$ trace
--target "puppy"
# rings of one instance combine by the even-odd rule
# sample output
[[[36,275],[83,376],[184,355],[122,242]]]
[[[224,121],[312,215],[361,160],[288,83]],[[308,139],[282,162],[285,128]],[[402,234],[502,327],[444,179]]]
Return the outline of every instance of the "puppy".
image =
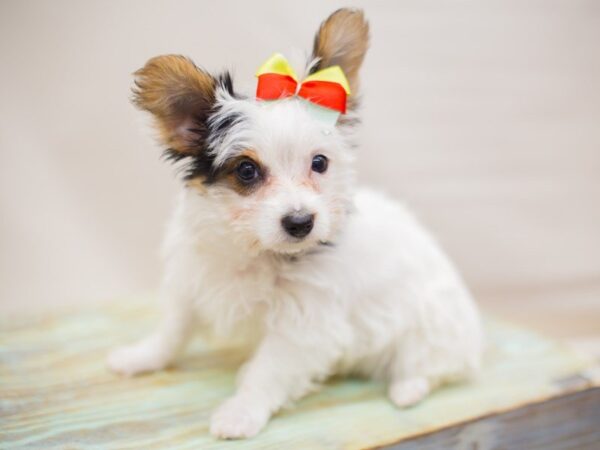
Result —
[[[153,58],[135,74],[134,104],[152,114],[169,159],[183,163],[184,181],[165,242],[165,270],[161,291],[165,307],[158,330],[140,342],[111,352],[107,363],[114,372],[131,375],[159,370],[171,364],[195,328],[209,328],[218,335],[232,336],[243,333],[252,348],[251,356],[239,373],[236,393],[218,407],[211,418],[210,431],[219,438],[248,438],[258,433],[281,407],[305,395],[332,374],[354,374],[386,380],[390,400],[399,407],[413,406],[439,385],[471,376],[480,366],[483,339],[479,314],[458,273],[427,232],[403,206],[381,194],[356,187],[353,162],[354,158],[353,132],[357,124],[358,74],[369,43],[369,27],[361,11],[342,8],[331,15],[319,28],[306,74],[328,79],[300,85],[293,73],[285,71],[259,80],[259,98],[241,96],[234,90],[229,73],[214,76],[195,66],[188,58],[170,55]],[[322,72],[336,66],[339,83]],[[340,105],[343,84],[350,95]],[[302,96],[300,91],[313,88],[317,94]],[[278,82],[293,86],[286,95]]]

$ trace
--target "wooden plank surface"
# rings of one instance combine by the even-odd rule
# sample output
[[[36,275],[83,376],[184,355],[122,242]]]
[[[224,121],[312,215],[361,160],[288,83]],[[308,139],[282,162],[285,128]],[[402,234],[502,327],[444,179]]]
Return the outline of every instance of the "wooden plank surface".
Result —
[[[438,391],[421,404],[408,410],[398,410],[387,401],[383,384],[355,379],[331,381],[317,394],[308,397],[275,417],[262,434],[251,440],[230,442],[217,441],[208,434],[208,422],[211,410],[233,391],[234,373],[244,358],[234,347],[210,347],[198,338],[174,369],[134,379],[121,379],[107,372],[104,366],[105,353],[113,346],[135,340],[150,330],[156,318],[152,308],[130,301],[123,301],[99,308],[21,320],[3,320],[0,326],[0,449],[54,448],[87,449],[159,449],[235,449],[358,449],[395,445],[445,429],[451,430],[503,411],[513,411],[525,405],[591,389],[599,381],[593,377],[593,362],[558,343],[504,323],[487,321],[490,344],[484,371],[480,379],[471,384],[451,386]]]
[[[392,450],[425,450],[458,449],[490,450],[497,449],[558,450],[597,450],[600,446],[600,388],[596,387],[520,407],[515,410],[483,417],[410,439],[385,448]]]

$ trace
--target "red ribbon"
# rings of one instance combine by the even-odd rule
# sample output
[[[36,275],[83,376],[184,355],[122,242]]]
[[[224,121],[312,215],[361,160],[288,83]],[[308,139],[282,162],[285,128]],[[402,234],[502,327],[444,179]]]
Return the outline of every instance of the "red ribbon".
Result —
[[[296,95],[318,105],[338,111],[344,115],[346,112],[346,103],[347,95],[345,90],[339,83],[327,81],[313,80],[307,81],[301,84],[299,90],[297,81],[290,76],[273,73],[265,73],[258,76],[258,80],[256,97],[263,100],[275,100],[290,97]]]

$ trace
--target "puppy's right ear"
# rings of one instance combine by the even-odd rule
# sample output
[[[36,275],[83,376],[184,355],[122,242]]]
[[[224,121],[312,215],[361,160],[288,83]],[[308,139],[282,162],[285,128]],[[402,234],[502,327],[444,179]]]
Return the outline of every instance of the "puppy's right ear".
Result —
[[[331,14],[321,25],[315,37],[313,48],[313,59],[318,59],[318,63],[311,68],[313,72],[318,70],[337,65],[341,67],[350,84],[352,95],[358,94],[359,72],[369,45],[369,26],[361,9],[342,8]],[[355,97],[350,97],[350,110]]]
[[[195,66],[192,61],[182,56],[174,55],[166,55],[150,59],[143,68],[135,72],[135,87],[133,91],[133,103],[141,109],[149,112],[154,116],[161,140],[168,148],[170,152],[174,152],[180,156],[198,156],[200,152],[205,151],[204,146],[208,133],[208,119],[215,104],[215,91],[217,82],[212,76]]]

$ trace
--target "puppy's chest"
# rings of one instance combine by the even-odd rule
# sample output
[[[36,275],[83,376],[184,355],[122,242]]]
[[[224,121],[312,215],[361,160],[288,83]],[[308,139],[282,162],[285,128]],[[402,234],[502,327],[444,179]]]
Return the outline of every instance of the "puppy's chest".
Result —
[[[205,268],[200,290],[197,294],[197,304],[200,314],[211,323],[217,332],[229,333],[230,328],[240,327],[243,322],[251,322],[257,324],[268,310],[270,306],[277,297],[277,285],[278,273],[277,266],[270,261],[256,260],[240,263],[219,264],[218,260],[213,260]]]

